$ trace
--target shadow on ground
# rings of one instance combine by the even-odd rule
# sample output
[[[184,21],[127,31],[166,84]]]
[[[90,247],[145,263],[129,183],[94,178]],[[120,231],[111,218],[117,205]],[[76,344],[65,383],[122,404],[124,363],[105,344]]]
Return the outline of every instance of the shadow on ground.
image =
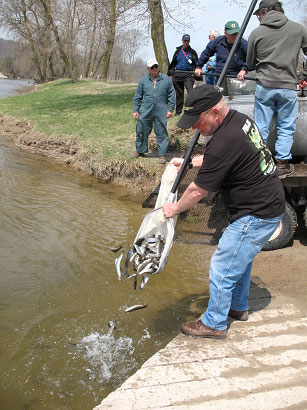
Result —
[[[206,310],[209,298],[208,294],[191,294],[179,300],[174,304],[159,312],[155,322],[156,330],[161,334],[171,333],[178,334],[180,330],[180,326],[182,322],[197,320],[202,313]],[[252,278],[250,288],[249,307],[249,311],[251,315],[255,312],[265,309],[271,302],[272,297],[270,292],[260,278],[256,276]],[[229,325],[235,320],[229,318]]]

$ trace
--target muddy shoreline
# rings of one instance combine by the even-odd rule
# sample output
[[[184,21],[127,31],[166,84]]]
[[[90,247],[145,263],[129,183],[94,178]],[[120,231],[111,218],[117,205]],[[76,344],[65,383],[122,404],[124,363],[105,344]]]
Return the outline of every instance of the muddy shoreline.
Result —
[[[142,159],[130,162],[124,160],[120,161],[102,159],[98,154],[89,153],[80,141],[73,137],[55,134],[48,136],[38,132],[31,123],[25,120],[20,120],[0,113],[0,136],[3,140],[31,153],[48,157],[58,162],[71,166],[80,171],[95,177],[104,183],[108,183],[112,182],[124,187],[132,192],[142,192],[145,194],[150,193],[155,186],[160,182],[161,176],[165,168],[157,163],[146,159]]]

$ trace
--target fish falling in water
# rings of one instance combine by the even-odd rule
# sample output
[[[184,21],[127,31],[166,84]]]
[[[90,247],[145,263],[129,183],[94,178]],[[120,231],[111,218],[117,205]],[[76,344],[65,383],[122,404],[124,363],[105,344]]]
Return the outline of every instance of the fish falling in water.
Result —
[[[145,238],[141,238],[136,241],[128,253],[126,259],[124,273],[121,269],[121,259],[122,261],[124,250],[115,261],[117,277],[120,280],[124,275],[128,278],[134,278],[134,289],[136,289],[138,277],[142,277],[140,289],[143,289],[149,279],[149,274],[154,274],[158,271],[160,260],[165,244],[165,239],[160,235]],[[129,275],[129,268],[131,262],[135,273]]]

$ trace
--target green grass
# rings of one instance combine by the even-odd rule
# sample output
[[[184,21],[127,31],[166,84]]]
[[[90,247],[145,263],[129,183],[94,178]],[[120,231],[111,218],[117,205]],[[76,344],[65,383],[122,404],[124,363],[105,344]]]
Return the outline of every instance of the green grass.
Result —
[[[102,157],[116,160],[130,159],[135,145],[135,122],[132,117],[132,103],[136,85],[118,83],[82,80],[75,84],[68,80],[59,80],[46,84],[39,85],[36,90],[32,93],[0,100],[0,111],[16,118],[29,120],[39,131],[47,135],[58,134],[72,136],[83,141],[89,151],[98,152]]]

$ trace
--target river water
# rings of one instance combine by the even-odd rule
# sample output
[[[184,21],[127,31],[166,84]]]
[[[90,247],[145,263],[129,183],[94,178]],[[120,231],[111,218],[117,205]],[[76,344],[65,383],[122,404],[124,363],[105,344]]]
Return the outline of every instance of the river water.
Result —
[[[114,264],[115,254],[110,251],[110,247],[120,244],[128,250],[147,210],[141,209],[142,195],[130,196],[123,188],[101,184],[95,179],[41,157],[26,153],[6,144],[0,139],[0,333],[0,410],[39,410],[43,409],[78,410],[91,409],[132,374],[152,355],[167,344],[178,333],[181,321],[197,317],[206,304],[208,291],[208,268],[212,247],[205,250],[196,245],[175,241],[166,269],[158,275],[152,276],[144,289],[134,291],[132,280],[117,281]],[[138,303],[149,304],[146,309],[125,313],[125,308]],[[108,328],[108,321],[115,321],[117,329]]]
[[[21,94],[25,93],[29,91],[33,88],[34,85],[33,80],[24,80],[10,79],[0,78],[0,98],[4,98],[12,96],[17,94]]]

